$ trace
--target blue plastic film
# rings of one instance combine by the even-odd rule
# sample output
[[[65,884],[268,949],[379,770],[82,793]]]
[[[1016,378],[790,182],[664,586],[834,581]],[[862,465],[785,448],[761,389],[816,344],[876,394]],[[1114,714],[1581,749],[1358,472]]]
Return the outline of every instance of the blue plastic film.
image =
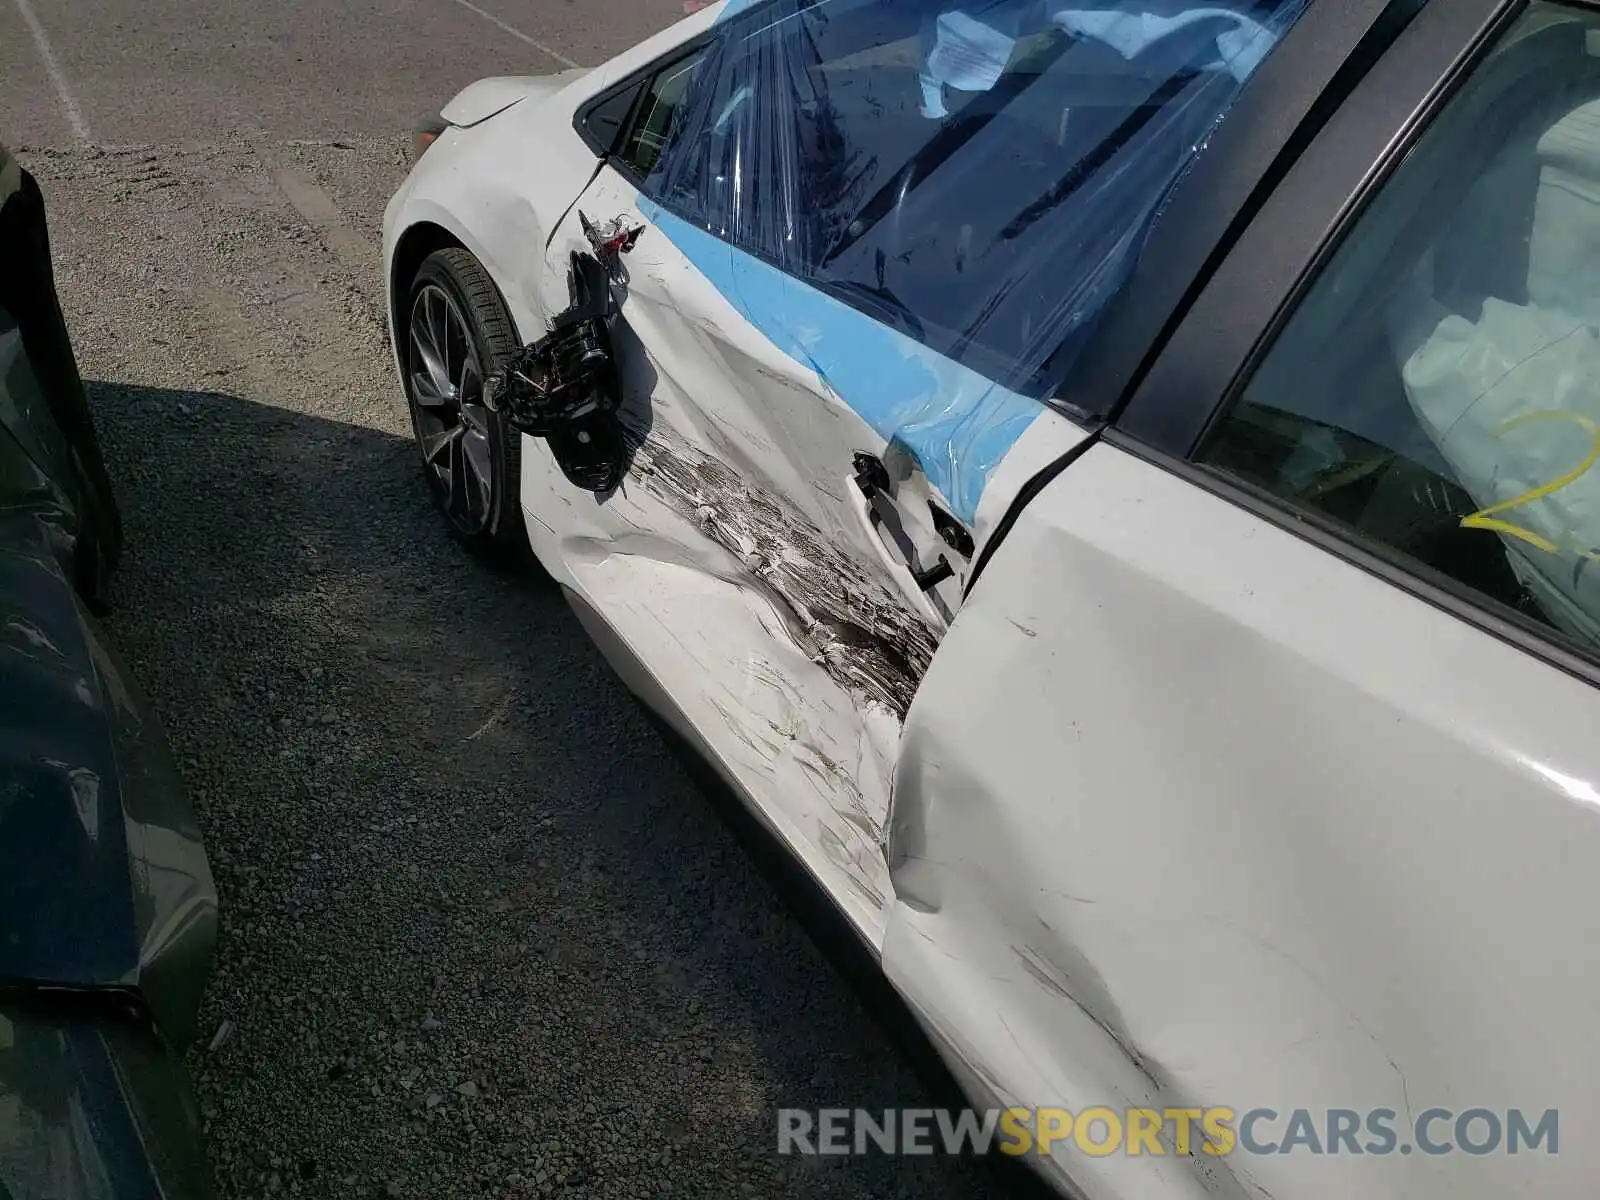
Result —
[[[653,221],[757,329],[802,364],[882,436],[909,449],[959,518],[973,520],[987,479],[1046,399],[1061,394],[1100,316],[1128,278],[1166,200],[1260,63],[1304,8],[1306,0],[1199,6],[1136,0],[1111,4],[1061,0],[728,0],[667,129],[663,153],[644,185]]]

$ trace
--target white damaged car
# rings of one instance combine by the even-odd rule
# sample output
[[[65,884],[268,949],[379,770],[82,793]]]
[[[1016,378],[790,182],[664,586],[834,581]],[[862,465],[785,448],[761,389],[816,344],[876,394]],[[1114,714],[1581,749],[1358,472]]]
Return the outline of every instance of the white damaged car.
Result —
[[[633,689],[703,753],[838,906],[980,1106],[1251,1111],[1219,1145],[1161,1130],[1156,1147],[1065,1137],[1036,1163],[1063,1191],[1126,1199],[1587,1196],[1600,1173],[1600,1145],[1572,1135],[1517,1154],[1459,1114],[1554,1113],[1573,1132],[1600,1121],[1600,972],[1586,946],[1600,907],[1600,228],[1600,12],[1593,4],[1499,0],[721,0],[597,69],[477,82],[448,104],[386,215],[384,249],[396,359],[429,483],[455,534],[481,554],[537,556]],[[1259,1114],[1313,1113],[1315,1147]],[[1352,1112],[1363,1136],[1335,1137],[1330,1114]],[[1374,1113],[1388,1113],[1397,1137],[1367,1137]]]

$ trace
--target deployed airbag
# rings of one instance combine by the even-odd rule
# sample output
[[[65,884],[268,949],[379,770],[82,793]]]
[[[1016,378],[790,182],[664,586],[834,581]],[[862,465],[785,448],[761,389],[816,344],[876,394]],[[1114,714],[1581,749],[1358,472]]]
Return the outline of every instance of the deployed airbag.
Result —
[[[1224,67],[1242,83],[1259,64],[1277,39],[1271,29],[1237,12],[1222,8],[1197,8],[1168,18],[1149,13],[1113,12],[1100,9],[1060,9],[1052,15],[1053,22],[1069,32],[1103,41],[1130,60],[1178,32],[1203,22],[1221,22],[1226,26],[1215,34],[1214,43],[1219,55],[1216,65]]]
[[[1555,623],[1588,641],[1600,638],[1600,473],[1592,470],[1600,459],[1600,227],[1600,103],[1590,103],[1555,122],[1536,145],[1537,192],[1524,252],[1525,290],[1514,299],[1488,295],[1475,315],[1437,301],[1432,254],[1424,258],[1390,309],[1391,329],[1408,397],[1426,432],[1480,509],[1462,523],[1503,539],[1512,568]],[[1493,247],[1472,247],[1482,257]]]

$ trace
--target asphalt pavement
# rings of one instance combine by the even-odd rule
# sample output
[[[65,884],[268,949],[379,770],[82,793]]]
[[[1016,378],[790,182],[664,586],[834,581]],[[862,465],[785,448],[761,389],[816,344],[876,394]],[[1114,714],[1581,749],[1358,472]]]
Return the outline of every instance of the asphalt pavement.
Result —
[[[816,1163],[776,1155],[777,1107],[927,1105],[930,1091],[796,921],[694,777],[668,749],[547,585],[483,568],[460,553],[427,502],[386,344],[377,250],[382,207],[404,173],[409,125],[477,77],[595,63],[682,14],[681,0],[603,6],[566,0],[0,0],[0,135],[40,179],[51,216],[58,281],[127,523],[127,550],[108,627],[164,722],[195,795],[223,898],[222,943],[193,1067],[222,1196],[971,1197],[1000,1194],[975,1166],[928,1158]]]

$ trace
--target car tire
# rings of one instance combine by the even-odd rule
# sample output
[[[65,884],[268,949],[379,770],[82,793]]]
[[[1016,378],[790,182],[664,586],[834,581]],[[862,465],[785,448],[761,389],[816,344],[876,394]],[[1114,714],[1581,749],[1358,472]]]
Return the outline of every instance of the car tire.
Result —
[[[533,561],[520,506],[521,435],[482,402],[487,379],[521,346],[493,279],[467,250],[453,247],[435,251],[424,260],[410,286],[397,330],[407,402],[427,484],[453,535],[473,554],[500,565],[520,565]]]

